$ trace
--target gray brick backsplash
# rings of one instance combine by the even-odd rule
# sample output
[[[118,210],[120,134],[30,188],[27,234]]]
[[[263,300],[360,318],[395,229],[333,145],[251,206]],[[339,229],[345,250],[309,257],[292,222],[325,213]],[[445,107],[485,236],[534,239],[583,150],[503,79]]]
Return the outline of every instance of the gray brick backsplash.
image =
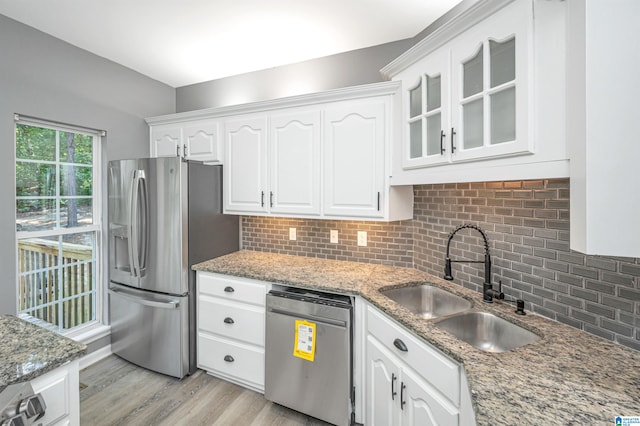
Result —
[[[612,308],[597,304],[586,302],[586,309],[587,311],[598,315],[602,317],[613,319],[615,316],[616,310]]]
[[[599,296],[597,292],[590,291],[579,289],[581,288],[570,288],[570,290],[569,294],[587,301],[598,302],[599,300]]]
[[[612,341],[616,340],[616,335],[613,333],[609,332],[598,326],[591,325],[589,324],[585,324],[584,326],[584,330],[590,333],[608,340],[612,340]],[[620,339],[624,339],[621,336]]]
[[[242,244],[245,249],[415,268],[442,277],[447,236],[454,227],[463,223],[473,223],[486,231],[490,240],[494,281],[502,280],[505,293],[526,300],[526,309],[640,351],[640,259],[602,256],[589,256],[570,250],[569,197],[569,179],[543,180],[414,185],[414,219],[388,223],[357,221],[270,218],[246,216],[242,218]],[[452,250],[455,255],[481,259],[483,251],[481,239],[472,231],[465,230],[456,235]],[[454,264],[454,283],[480,292],[483,279],[481,265]],[[357,230],[368,231],[368,247],[358,247],[356,238]],[[332,228],[339,231],[339,244],[329,243],[329,232]],[[288,227],[297,227],[297,241],[288,241]]]
[[[640,291],[624,288],[619,288],[619,296],[625,299],[628,299],[636,302],[640,301]]]
[[[578,320],[564,315],[558,314],[556,314],[555,319],[560,322],[566,324],[575,328],[582,329],[583,327],[583,323]]]
[[[572,309],[571,312],[571,316],[584,323],[595,324],[593,325],[597,324],[598,320],[599,317],[596,315],[582,311],[583,310]]]
[[[603,318],[601,321],[601,326],[606,329],[623,336],[629,337],[633,337],[633,328],[629,326],[622,324],[618,322],[611,321]]]
[[[637,265],[629,263],[621,263],[620,266],[620,272],[624,274],[627,274],[632,275],[637,277],[640,276],[640,265]]]
[[[588,256],[586,260],[586,266],[593,267],[593,268],[602,269],[610,271],[616,271],[618,264],[615,260],[612,260],[601,257],[593,256]]]
[[[640,351],[640,341],[637,335],[635,339],[628,339],[623,337],[619,337],[615,340],[622,345],[626,346],[637,351]]]
[[[597,291],[604,294],[615,294],[617,288],[613,285],[599,281],[589,280],[585,280],[585,288]]]

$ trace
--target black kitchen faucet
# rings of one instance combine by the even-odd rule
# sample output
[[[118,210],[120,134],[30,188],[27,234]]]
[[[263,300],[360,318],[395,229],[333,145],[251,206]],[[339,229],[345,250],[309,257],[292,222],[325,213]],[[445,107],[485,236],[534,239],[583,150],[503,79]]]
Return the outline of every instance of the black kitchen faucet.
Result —
[[[487,303],[493,303],[493,298],[504,299],[504,293],[502,292],[501,283],[497,291],[493,289],[491,281],[491,259],[488,240],[484,231],[478,226],[470,224],[464,224],[458,226],[449,234],[447,244],[445,262],[445,270],[444,279],[451,281],[453,280],[451,264],[452,262],[461,263],[484,263],[483,301]],[[450,245],[452,240],[456,233],[463,229],[472,229],[476,230],[481,234],[484,241],[484,261],[464,260],[452,260],[450,257]]]

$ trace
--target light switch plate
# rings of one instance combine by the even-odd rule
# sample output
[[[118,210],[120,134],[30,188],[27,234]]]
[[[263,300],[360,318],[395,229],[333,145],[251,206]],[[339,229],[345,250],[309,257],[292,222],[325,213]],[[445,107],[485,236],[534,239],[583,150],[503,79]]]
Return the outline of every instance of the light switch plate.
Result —
[[[338,230],[330,230],[330,243],[337,244],[339,240],[338,239]]]
[[[289,228],[289,240],[296,240],[296,228]]]
[[[365,231],[357,231],[357,245],[360,246],[366,247],[367,245],[367,232]]]

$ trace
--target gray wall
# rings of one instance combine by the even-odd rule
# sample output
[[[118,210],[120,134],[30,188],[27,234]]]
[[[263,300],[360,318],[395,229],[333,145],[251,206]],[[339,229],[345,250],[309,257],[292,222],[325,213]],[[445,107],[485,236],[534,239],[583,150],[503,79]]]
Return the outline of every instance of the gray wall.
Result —
[[[413,45],[413,38],[347,52],[298,63],[224,78],[178,88],[176,92],[176,112],[182,112],[206,108],[212,108],[277,98],[384,81],[384,77],[378,71]]]
[[[0,206],[0,269],[2,276],[0,283],[0,313],[16,313],[16,275],[15,220],[14,113],[104,130],[109,133],[103,144],[103,165],[109,160],[130,157],[149,156],[148,127],[144,121],[145,117],[175,112],[175,89],[121,66],[68,44],[8,18],[0,14],[0,140],[4,154],[0,158],[0,195],[4,201]],[[106,208],[106,194],[103,198]]]

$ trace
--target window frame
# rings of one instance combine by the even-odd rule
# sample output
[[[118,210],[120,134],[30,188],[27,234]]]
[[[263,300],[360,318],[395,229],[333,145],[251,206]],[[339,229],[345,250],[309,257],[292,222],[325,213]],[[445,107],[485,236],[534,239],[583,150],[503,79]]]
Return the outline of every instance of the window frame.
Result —
[[[16,130],[18,125],[23,125],[48,129],[60,132],[70,132],[76,134],[81,134],[92,138],[92,162],[90,166],[92,170],[92,224],[70,228],[60,227],[55,227],[49,230],[25,231],[15,229],[16,279],[14,283],[16,289],[15,298],[16,313],[20,316],[20,295],[19,288],[21,275],[18,256],[19,250],[19,241],[45,237],[63,237],[67,235],[82,233],[94,233],[94,284],[95,288],[94,301],[95,318],[87,322],[69,329],[63,329],[62,325],[54,326],[42,320],[42,324],[62,335],[73,338],[93,335],[92,330],[98,331],[104,327],[104,270],[104,261],[103,202],[102,151],[103,139],[106,135],[105,131],[14,114],[14,188],[17,188],[17,163],[22,160],[17,158],[17,139]],[[63,197],[60,192],[60,182],[56,182],[56,206],[59,207],[59,202]],[[17,208],[16,203],[18,197],[14,189],[14,223],[17,223]],[[56,158],[56,169],[65,163]],[[50,161],[33,161],[25,161],[44,164]],[[57,208],[56,215],[58,222],[60,212]],[[72,163],[84,167],[89,164]],[[56,142],[59,147],[59,141],[56,137]]]

